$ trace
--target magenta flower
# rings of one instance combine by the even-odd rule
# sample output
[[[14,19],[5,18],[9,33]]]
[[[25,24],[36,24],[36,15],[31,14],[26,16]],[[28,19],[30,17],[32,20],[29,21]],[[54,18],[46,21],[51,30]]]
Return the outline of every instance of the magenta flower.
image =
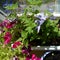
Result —
[[[6,28],[9,29],[14,27],[16,23],[15,19],[14,21],[7,23]]]
[[[6,19],[6,21],[5,19],[2,23],[3,26],[6,26],[9,22],[10,24],[10,21]]]
[[[23,55],[24,54],[28,54],[29,53],[26,47],[23,47],[22,50]]]
[[[32,56],[27,56],[25,60],[32,60],[31,57]]]
[[[0,23],[0,27],[3,27],[7,25],[8,22],[9,24],[9,20],[5,19],[7,20],[4,20],[4,21]]]
[[[32,60],[42,60],[39,58],[34,54],[32,54]]]
[[[4,38],[4,43],[6,46],[9,42],[10,43],[12,37],[10,32],[6,32]]]
[[[12,46],[12,48],[17,48],[20,44],[21,46],[21,42],[20,41],[16,41]]]
[[[22,53],[25,54],[29,55],[29,54],[31,50],[31,46],[29,45],[27,49],[25,46],[22,48]]]
[[[0,24],[1,27],[6,27],[8,29],[13,28],[16,23],[16,20],[12,21],[8,20],[5,20],[1,23]]]
[[[28,55],[26,58],[26,60],[42,60],[35,55],[36,54],[31,54],[33,55]]]

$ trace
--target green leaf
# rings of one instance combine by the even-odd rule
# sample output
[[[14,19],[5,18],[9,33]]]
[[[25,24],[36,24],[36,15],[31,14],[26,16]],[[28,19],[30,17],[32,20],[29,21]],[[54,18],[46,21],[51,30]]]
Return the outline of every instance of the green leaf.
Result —
[[[23,39],[27,38],[27,32],[23,31],[22,30],[21,35]]]

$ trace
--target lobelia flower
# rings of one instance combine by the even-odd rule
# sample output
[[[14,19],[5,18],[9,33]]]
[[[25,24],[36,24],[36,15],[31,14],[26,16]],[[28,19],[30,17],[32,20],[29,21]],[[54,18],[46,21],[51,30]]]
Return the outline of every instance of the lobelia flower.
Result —
[[[21,42],[20,41],[16,41],[16,42],[12,44],[12,48],[17,48],[20,44],[21,46]]]
[[[4,43],[6,46],[9,42],[10,43],[12,37],[10,32],[6,32],[4,38]]]

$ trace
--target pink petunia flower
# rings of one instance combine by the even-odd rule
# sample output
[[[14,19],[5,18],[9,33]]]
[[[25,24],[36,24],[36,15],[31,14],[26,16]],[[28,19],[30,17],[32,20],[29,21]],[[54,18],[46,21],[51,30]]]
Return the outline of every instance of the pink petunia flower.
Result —
[[[32,60],[42,60],[39,58],[34,54],[32,54]]]
[[[25,60],[41,60],[41,58],[39,58],[34,54],[30,55],[28,55]]]
[[[13,28],[11,27],[15,27],[13,26],[18,22],[16,20],[12,21],[5,19],[7,20],[5,20],[1,23],[0,24],[1,27],[6,27],[8,29]]]
[[[10,43],[12,37],[10,32],[6,32],[4,38],[4,43],[6,46],[9,42]]]
[[[21,42],[20,41],[16,41],[12,46],[12,48],[17,48],[20,44],[21,46]]]
[[[27,56],[25,60],[32,60],[31,57],[32,56]]]
[[[16,23],[16,21],[11,21],[13,22],[7,23],[6,28],[8,29],[13,28]]]

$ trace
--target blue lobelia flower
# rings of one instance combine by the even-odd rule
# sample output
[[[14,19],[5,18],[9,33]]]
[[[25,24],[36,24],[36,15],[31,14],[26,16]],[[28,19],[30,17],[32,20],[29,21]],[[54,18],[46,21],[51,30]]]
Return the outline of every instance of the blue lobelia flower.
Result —
[[[36,26],[37,32],[38,33],[39,33],[41,26],[45,21],[47,17],[47,16],[44,15],[44,13],[40,13],[35,16],[35,17],[39,18],[39,20],[35,20],[35,23],[37,23],[37,28]]]

